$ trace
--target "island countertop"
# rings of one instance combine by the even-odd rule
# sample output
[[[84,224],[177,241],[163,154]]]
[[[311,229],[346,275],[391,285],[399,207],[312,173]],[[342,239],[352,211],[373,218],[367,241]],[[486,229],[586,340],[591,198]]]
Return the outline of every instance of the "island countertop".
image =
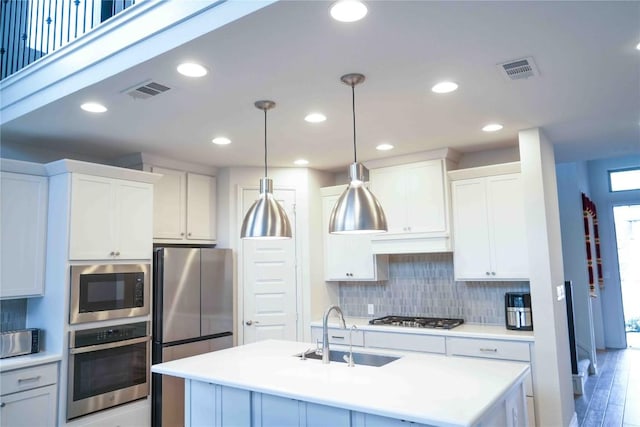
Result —
[[[514,385],[523,380],[531,368],[524,363],[449,357],[438,355],[391,351],[357,350],[363,352],[403,356],[397,360],[381,367],[357,366],[351,368],[345,363],[333,362],[325,366],[318,360],[302,360],[293,356],[309,349],[309,343],[271,340],[255,343],[159,364],[152,366],[152,372],[263,393],[388,417],[438,426],[471,426]]]

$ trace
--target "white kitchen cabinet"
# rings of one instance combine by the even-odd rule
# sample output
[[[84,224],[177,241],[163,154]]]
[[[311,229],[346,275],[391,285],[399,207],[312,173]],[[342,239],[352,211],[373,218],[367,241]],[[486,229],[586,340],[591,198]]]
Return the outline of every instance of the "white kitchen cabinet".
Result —
[[[154,239],[170,241],[174,243],[203,242],[215,242],[216,238],[216,177],[153,166],[149,170],[164,176],[154,185],[154,226],[153,235]]]
[[[442,252],[451,252],[449,223],[450,223],[448,186],[445,174],[445,159],[439,159],[394,166],[371,169],[369,173],[371,190],[381,204],[387,218],[388,232],[372,236],[373,253],[380,254]]]
[[[367,330],[364,334],[364,341],[367,348],[376,348],[431,353],[446,354],[445,337],[441,336],[421,334],[407,334],[391,332],[380,332]]]
[[[363,234],[332,234],[328,232],[330,216],[333,208],[346,186],[335,186],[321,189],[323,216],[324,269],[325,281],[373,281],[386,280],[388,276],[388,255],[372,255],[371,235]]]
[[[410,164],[380,168],[370,170],[370,180],[371,190],[381,203],[387,217],[388,227],[388,233],[418,233],[447,232],[448,228],[443,164],[443,160],[432,160]]]
[[[48,180],[46,176],[38,176],[18,173],[2,172],[0,178],[0,219],[1,223],[0,246],[0,298],[18,298],[40,296],[44,293],[44,282],[47,212]]]
[[[152,226],[153,184],[74,173],[71,177],[71,200],[69,258],[75,260],[150,259],[152,252]]]
[[[528,280],[529,276],[523,192],[519,173],[499,175],[452,181],[454,248],[454,272],[455,280]]]
[[[0,398],[0,425],[10,427],[28,427],[52,425],[56,419],[57,403],[57,363],[50,364],[4,372],[0,375],[0,388],[2,394]]]
[[[446,337],[446,341],[447,355],[454,356],[484,358],[532,363],[533,344],[517,341],[471,338]],[[522,416],[524,410],[520,406],[527,405],[528,426],[535,426],[535,411],[533,381],[533,365],[532,370],[526,378],[523,385],[526,396],[526,403],[519,401],[515,403],[507,401],[507,425],[519,426],[524,424]]]

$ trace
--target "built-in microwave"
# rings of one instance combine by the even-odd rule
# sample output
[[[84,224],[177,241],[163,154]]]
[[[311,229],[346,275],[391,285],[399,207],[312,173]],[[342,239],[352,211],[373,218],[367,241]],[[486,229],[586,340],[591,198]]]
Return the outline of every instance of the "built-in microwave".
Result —
[[[103,265],[75,265],[71,267],[70,306],[69,323],[72,324],[147,315],[150,313],[150,289],[149,284],[150,264],[105,264]]]

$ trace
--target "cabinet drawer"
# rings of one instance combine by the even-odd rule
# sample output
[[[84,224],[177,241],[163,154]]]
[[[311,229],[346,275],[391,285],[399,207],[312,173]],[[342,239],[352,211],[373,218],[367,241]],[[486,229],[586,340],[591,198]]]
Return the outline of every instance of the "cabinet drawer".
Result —
[[[328,328],[328,336],[330,344],[349,345],[349,330],[338,328]],[[352,345],[362,347],[364,344],[364,335],[362,330],[353,330],[351,333]],[[312,327],[312,339],[314,343],[318,342],[322,343],[322,328],[316,327]]]
[[[404,350],[446,354],[445,337],[419,334],[406,334],[366,331],[365,338],[366,347],[371,348],[383,348],[399,350]]]
[[[525,342],[521,342],[494,340],[455,338],[447,337],[447,354],[454,356],[467,356],[497,359],[523,361],[530,362],[529,344]]]
[[[3,372],[0,376],[0,383],[3,396],[4,395],[57,383],[57,363],[51,363],[30,368],[19,369],[11,371]]]

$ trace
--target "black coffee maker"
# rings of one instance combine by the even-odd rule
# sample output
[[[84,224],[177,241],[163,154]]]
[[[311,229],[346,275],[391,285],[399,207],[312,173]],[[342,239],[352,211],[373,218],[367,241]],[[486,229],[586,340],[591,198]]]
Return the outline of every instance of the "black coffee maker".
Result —
[[[529,293],[523,293],[507,292],[505,295],[505,318],[506,328],[510,330],[525,330],[529,331],[533,330],[532,314],[531,309],[531,298]]]

